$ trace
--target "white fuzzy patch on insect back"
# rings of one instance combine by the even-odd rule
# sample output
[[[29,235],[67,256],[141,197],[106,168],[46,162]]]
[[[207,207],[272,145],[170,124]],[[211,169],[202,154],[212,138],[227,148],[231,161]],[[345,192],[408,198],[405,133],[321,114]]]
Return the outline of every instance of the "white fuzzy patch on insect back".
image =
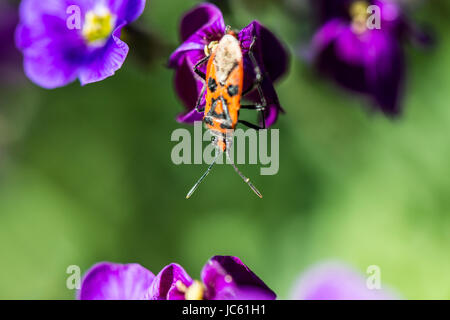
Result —
[[[234,36],[230,35],[225,35],[220,41],[215,49],[215,53],[214,64],[216,68],[216,73],[217,79],[222,86],[225,85],[229,75],[242,59],[242,53],[239,42]]]

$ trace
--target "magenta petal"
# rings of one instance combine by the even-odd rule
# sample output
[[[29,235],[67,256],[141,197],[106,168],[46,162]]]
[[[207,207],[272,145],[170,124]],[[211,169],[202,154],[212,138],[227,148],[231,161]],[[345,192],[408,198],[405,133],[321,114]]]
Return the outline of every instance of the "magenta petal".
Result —
[[[169,66],[174,68],[180,65],[186,57],[194,64],[196,63],[204,57],[204,49],[206,45],[215,40],[220,40],[224,34],[226,26],[221,13],[217,7],[211,4],[201,4],[193,9],[184,16],[180,25],[180,32],[183,43],[172,54],[169,59]]]
[[[197,6],[184,15],[181,21],[180,26],[181,41],[183,42],[200,30],[205,29],[218,30],[223,34],[226,26],[221,12],[219,8],[212,4],[206,3]]]
[[[373,54],[366,56],[366,75],[369,86],[369,91],[375,101],[380,107],[383,112],[389,115],[397,115],[400,111],[399,102],[402,94],[405,70],[404,56],[401,48],[397,41],[387,33],[377,32],[371,32],[372,39],[371,41],[372,45],[368,50]]]
[[[149,292],[149,299],[154,300],[184,300],[184,294],[177,289],[176,284],[179,280],[184,286],[189,287],[193,281],[183,268],[177,264],[173,263],[162,269],[162,270],[156,277],[151,286]]]
[[[280,110],[278,106],[273,104],[271,104],[267,106],[265,112],[265,119],[266,127],[270,127],[271,126],[277,121]]]
[[[316,34],[313,41],[312,49],[315,63],[321,72],[333,78],[339,84],[349,89],[368,95],[379,109],[389,115],[397,115],[400,111],[399,103],[404,77],[404,62],[403,51],[397,38],[390,32],[382,30],[368,30],[362,34],[355,34],[350,25],[345,25],[343,21],[334,19],[323,26]]]
[[[120,34],[123,24],[114,30],[111,38],[105,46],[104,48],[99,49],[101,52],[92,55],[94,59],[84,66],[80,72],[79,77],[81,84],[84,85],[103,80],[113,75],[123,64],[127,56],[129,49],[128,45],[120,39]]]
[[[200,112],[199,113],[196,109],[192,109],[192,110],[186,113],[179,114],[177,117],[177,121],[180,123],[193,123],[197,121],[202,121],[204,116],[204,114]]]
[[[230,256],[215,256],[209,260],[202,270],[201,277],[206,287],[206,298],[209,300],[246,300],[250,299],[267,300],[271,300],[276,298],[275,293],[243,263],[239,258]]]
[[[349,26],[342,30],[341,34],[335,39],[336,54],[338,58],[345,62],[349,64],[358,65],[362,65],[367,55],[369,55],[369,46],[371,45],[370,36],[373,32],[367,32],[361,35],[357,35],[353,32],[351,27]]]
[[[188,57],[195,63],[201,60],[204,56],[204,49],[205,45],[203,43],[189,42],[185,42],[174,51],[171,55],[169,59],[169,67],[174,68],[180,65],[185,58]]]
[[[343,20],[337,19],[333,19],[323,25],[316,33],[313,38],[312,45],[312,54],[314,55],[318,54],[327,47],[345,30],[346,26]]]
[[[254,46],[254,53],[257,58],[259,63],[264,67],[265,73],[266,71],[273,82],[277,81],[280,77],[286,73],[289,63],[289,55],[284,46],[276,36],[258,21],[252,21],[249,25],[242,29],[238,35],[244,54],[247,54],[249,48],[252,42],[254,37],[256,37],[256,42]]]
[[[317,265],[306,271],[299,280],[294,292],[292,298],[296,300],[369,300],[392,299],[396,299],[396,294],[386,290],[368,289],[366,282],[366,278],[360,273],[345,264],[337,262],[329,262]]]
[[[181,99],[183,103],[186,107],[188,114],[194,109],[203,86],[204,82],[192,71],[193,65],[188,59],[184,59],[182,64],[176,69],[174,83],[175,81],[175,88],[178,95]],[[178,118],[180,122],[185,122],[190,123],[192,118],[185,118],[181,116]],[[202,101],[199,107],[203,107],[205,104],[205,97],[202,97]],[[201,120],[200,113],[194,111],[200,118],[195,117],[194,121]]]
[[[106,262],[102,262],[95,265],[86,273],[83,279],[80,291],[78,293],[79,300],[140,300],[145,299],[147,292],[155,277],[150,271],[138,264],[118,264]]]
[[[265,76],[264,77],[261,86],[267,105],[265,112],[266,122],[266,128],[274,124],[278,117],[278,113],[283,111],[280,105],[279,99],[274,87],[273,82],[283,75],[287,71],[288,63],[288,55],[283,46],[272,33],[257,21],[253,21],[238,34],[242,49],[245,55],[244,70],[245,68],[244,88],[250,88],[253,84],[255,76],[253,65],[248,56],[248,51],[253,40],[256,36],[256,41],[253,48],[253,52],[257,61],[258,65]],[[262,102],[258,93],[255,89],[245,98],[256,103]]]

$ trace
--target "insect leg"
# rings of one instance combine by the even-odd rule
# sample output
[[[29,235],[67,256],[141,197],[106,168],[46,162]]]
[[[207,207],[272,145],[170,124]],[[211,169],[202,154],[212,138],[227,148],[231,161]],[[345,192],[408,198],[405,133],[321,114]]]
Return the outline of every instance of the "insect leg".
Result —
[[[204,80],[206,80],[206,76],[203,72],[199,70],[199,66],[203,64],[209,60],[209,56],[206,56],[197,62],[193,69],[196,74]],[[206,89],[206,83],[205,83],[197,100],[195,108],[197,112],[203,112],[204,110],[204,106],[202,111],[200,108],[200,105]]]
[[[259,111],[260,110],[264,110],[264,107],[258,104],[259,105],[242,105],[241,104],[240,109],[255,110]]]
[[[265,129],[265,127],[266,126],[261,127],[255,124],[253,124],[247,121],[243,120],[238,120],[238,122],[252,129],[258,130]],[[263,124],[265,125],[265,123]]]
[[[205,57],[201,59],[201,60],[197,62],[193,69],[196,74],[204,80],[206,80],[206,74],[199,70],[199,66],[203,64],[209,60],[210,56],[205,56]]]
[[[250,106],[244,107],[246,106],[241,106],[241,108],[258,110],[260,112],[262,121],[262,128],[266,128],[265,117],[265,110],[267,103],[261,87],[261,84],[263,80],[263,76],[253,53],[253,49],[256,42],[256,36],[255,36],[250,46],[248,53],[250,59],[253,65],[255,74],[255,79],[253,85],[247,90],[242,94],[245,95],[251,92],[256,88],[258,92],[260,99],[260,104],[252,107]]]
[[[204,105],[202,109],[200,109],[200,105],[202,101],[202,99],[205,93],[206,89],[206,83],[205,83],[197,100],[195,108],[197,112],[204,112],[205,107]]]
[[[237,121],[247,126],[248,127],[253,128],[258,130],[261,129],[266,129],[266,124],[264,110],[265,112],[265,107],[264,107],[260,105],[243,105],[242,104],[241,109],[254,110],[256,110],[260,112],[262,119],[262,126],[260,126],[252,124],[248,125],[250,124],[246,121],[242,120]]]
[[[263,80],[263,75],[254,55],[253,50],[257,39],[255,35],[251,44],[249,48],[248,55],[252,64],[254,69],[255,77],[254,81],[251,87],[244,91],[242,95],[244,96],[248,94],[254,90],[254,89],[259,87]],[[261,97],[261,102],[264,98],[264,97],[262,93],[262,89],[261,91],[260,88],[258,90]]]
[[[224,118],[225,122],[224,121],[223,126],[227,129],[231,129],[232,125],[232,119],[231,119],[226,100],[225,100],[222,95],[221,98]]]
[[[265,129],[266,128],[265,113],[265,106],[259,105],[261,104],[257,104],[255,105],[241,105],[240,109],[255,110],[260,112],[262,125],[263,126],[257,128],[261,129]]]

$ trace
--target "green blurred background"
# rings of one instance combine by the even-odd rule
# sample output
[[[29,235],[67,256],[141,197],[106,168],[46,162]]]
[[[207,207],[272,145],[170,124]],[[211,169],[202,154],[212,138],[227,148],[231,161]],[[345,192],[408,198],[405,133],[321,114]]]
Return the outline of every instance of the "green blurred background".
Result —
[[[263,201],[254,196],[228,166],[217,166],[192,199],[184,200],[186,193],[204,169],[206,165],[174,165],[171,161],[171,132],[178,127],[194,128],[174,122],[174,116],[183,109],[173,90],[173,72],[165,67],[166,58],[163,54],[147,68],[137,62],[133,49],[123,68],[114,77],[82,88],[78,83],[50,92],[28,82],[0,88],[0,298],[24,299],[73,298],[75,293],[66,288],[66,267],[75,264],[85,271],[97,261],[138,262],[156,273],[169,262],[181,263],[192,276],[198,278],[202,266],[213,254],[237,255],[282,298],[288,298],[295,280],[308,266],[325,259],[343,260],[364,272],[369,265],[380,265],[383,283],[396,289],[403,297],[411,299],[450,298],[450,73],[449,2],[431,0],[416,13],[417,20],[429,23],[434,29],[438,42],[430,52],[407,47],[409,67],[403,117],[393,120],[367,112],[364,101],[338,89],[329,82],[316,76],[305,64],[293,56],[290,71],[277,87],[286,115],[280,117],[275,127],[280,129],[280,170],[277,176],[259,176],[259,165],[241,166],[265,195]],[[239,29],[257,18],[283,39],[293,53],[304,38],[306,20],[289,18],[284,6],[266,0],[255,7],[246,1],[235,0],[226,21]],[[138,24],[164,40],[172,51],[178,43],[178,24],[180,16],[198,2],[185,0],[151,0]]]

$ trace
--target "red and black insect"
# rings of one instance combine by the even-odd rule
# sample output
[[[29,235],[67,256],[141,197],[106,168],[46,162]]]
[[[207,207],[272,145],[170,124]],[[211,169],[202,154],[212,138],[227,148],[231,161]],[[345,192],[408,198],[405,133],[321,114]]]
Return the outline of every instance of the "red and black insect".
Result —
[[[216,158],[203,175],[187,194],[186,198],[190,198],[202,181],[209,173],[221,154],[225,153],[233,167],[240,176],[261,199],[261,194],[251,182],[249,178],[245,177],[236,166],[229,155],[233,138],[233,132],[239,122],[253,129],[261,129],[266,128],[264,114],[266,103],[261,87],[262,75],[252,51],[256,40],[255,36],[249,49],[248,55],[254,67],[255,77],[253,85],[247,90],[243,92],[244,68],[244,59],[240,44],[235,33],[227,26],[227,31],[220,41],[211,42],[205,49],[205,57],[195,65],[194,70],[205,82],[196,105],[196,111],[204,113],[203,121],[213,137],[212,142],[216,147]],[[262,122],[262,127],[239,119],[239,109],[248,109],[260,111]],[[255,89],[256,87],[260,97],[260,103],[255,105],[241,105],[241,98]],[[200,108],[201,102],[206,89],[206,103],[204,108]],[[199,70],[199,66],[207,62],[206,74]]]

